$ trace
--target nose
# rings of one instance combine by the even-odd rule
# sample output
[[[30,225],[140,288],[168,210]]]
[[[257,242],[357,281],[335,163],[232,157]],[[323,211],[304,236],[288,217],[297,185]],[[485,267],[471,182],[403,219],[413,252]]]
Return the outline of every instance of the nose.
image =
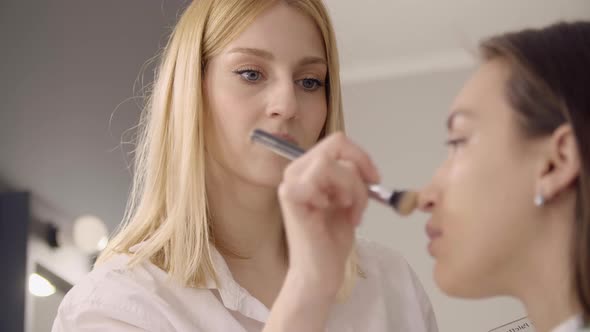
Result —
[[[285,80],[287,82],[277,82],[275,88],[271,90],[270,102],[267,109],[267,115],[270,117],[277,118],[282,117],[288,119],[296,117],[298,110],[298,103],[296,93],[296,89],[294,84],[290,79],[289,81]]]
[[[435,171],[432,178],[429,183],[418,192],[418,204],[417,208],[423,212],[432,213],[437,206],[439,204],[444,191],[443,188],[447,187],[447,177],[448,165],[444,161]]]
[[[437,195],[435,191],[432,183],[421,189],[418,193],[418,209],[423,212],[430,213],[431,214],[437,203]]]

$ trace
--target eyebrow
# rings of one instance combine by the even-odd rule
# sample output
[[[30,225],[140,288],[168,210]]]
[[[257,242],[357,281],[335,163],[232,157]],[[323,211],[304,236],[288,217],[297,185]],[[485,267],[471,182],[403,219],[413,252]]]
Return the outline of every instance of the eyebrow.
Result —
[[[452,130],[454,126],[455,120],[456,118],[460,116],[467,117],[472,117],[475,115],[471,110],[465,109],[459,109],[452,112],[447,119],[446,125],[448,130]]]
[[[298,63],[300,66],[316,64],[320,64],[325,65],[327,66],[327,62],[324,58],[320,57],[312,56],[307,56],[300,60]]]
[[[260,49],[252,48],[239,47],[231,49],[228,53],[230,54],[235,53],[241,53],[245,54],[252,55],[270,60],[274,59],[274,55],[271,53],[267,51]]]
[[[272,60],[276,57],[270,52],[265,50],[254,48],[242,47],[238,47],[230,50],[228,54],[236,53],[240,53],[254,56],[263,58],[268,60]],[[327,65],[327,61],[323,57],[313,56],[307,56],[298,61],[298,65],[302,66],[307,65],[316,64],[320,64]]]

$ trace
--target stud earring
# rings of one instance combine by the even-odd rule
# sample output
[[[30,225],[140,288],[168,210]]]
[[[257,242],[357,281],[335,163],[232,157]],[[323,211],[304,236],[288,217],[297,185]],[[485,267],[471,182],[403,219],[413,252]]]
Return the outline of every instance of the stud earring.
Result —
[[[538,193],[535,195],[534,202],[535,206],[540,207],[544,205],[545,203],[545,198],[542,193]]]

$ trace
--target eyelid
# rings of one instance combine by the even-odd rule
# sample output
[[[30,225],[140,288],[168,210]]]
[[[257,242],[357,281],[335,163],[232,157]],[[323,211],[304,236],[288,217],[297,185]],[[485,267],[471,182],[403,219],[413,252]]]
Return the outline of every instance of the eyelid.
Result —
[[[296,73],[295,77],[310,78],[314,78],[320,80],[325,80],[327,76],[327,73],[325,72],[314,70],[307,70]]]
[[[302,87],[305,91],[309,92],[313,92],[318,90],[324,87],[325,86],[325,82],[319,79],[315,78],[305,78],[294,81],[298,84],[298,85]],[[316,85],[312,88],[305,88],[307,87],[303,86],[303,83],[306,79],[307,80],[314,81],[312,82]]]
[[[457,149],[461,147],[466,144],[468,139],[464,137],[460,137],[462,138],[447,139],[445,142],[445,145],[452,149]]]
[[[239,69],[233,70],[232,72],[237,75],[239,75],[241,80],[248,84],[256,84],[266,79],[266,75],[265,74],[262,70],[251,67],[242,67]],[[245,77],[244,78],[244,74],[250,72],[254,72],[258,74],[259,78],[255,80],[250,80]]]
[[[311,75],[307,75],[295,80],[296,81],[310,80],[314,80],[319,82],[323,84],[326,81],[322,79],[317,77],[318,76]]]
[[[466,141],[466,138],[451,138],[446,140],[446,144],[451,144],[462,143]]]
[[[247,65],[245,66],[241,66],[234,70],[232,71],[234,72],[238,72],[238,71],[242,72],[247,71],[254,71],[263,73],[264,71],[260,68],[256,66],[253,66]]]
[[[235,67],[237,68],[233,70],[233,72],[242,71],[256,71],[265,74],[265,73],[264,69],[260,66],[255,64],[249,63],[245,63]]]

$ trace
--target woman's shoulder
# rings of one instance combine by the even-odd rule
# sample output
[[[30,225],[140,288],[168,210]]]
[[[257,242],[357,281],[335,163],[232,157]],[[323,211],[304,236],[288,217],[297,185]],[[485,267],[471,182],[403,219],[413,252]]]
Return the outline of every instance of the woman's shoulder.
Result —
[[[409,277],[408,273],[410,273],[411,269],[405,258],[397,251],[375,241],[369,240],[365,238],[359,237],[357,239],[357,251],[359,259],[359,264],[363,272],[369,273],[374,272],[382,274],[384,272],[390,275],[395,274]]]
[[[119,297],[142,291],[148,293],[154,291],[159,281],[160,277],[156,268],[150,263],[141,263],[131,266],[130,264],[131,258],[129,255],[119,254],[113,256],[101,264],[97,266],[84,277],[76,283],[66,296],[68,300],[74,302],[106,297],[110,294]],[[165,274],[161,269],[160,273]]]
[[[415,330],[434,332],[438,330],[436,320],[432,306],[419,278],[405,258],[398,252],[382,244],[362,238],[357,238],[357,250],[359,258],[359,266],[363,276],[359,281],[359,291],[370,291],[385,297],[385,303],[387,303],[389,318],[399,315],[399,322],[404,321],[411,317],[410,321],[407,321],[408,326],[415,326]]]
[[[377,242],[361,238],[357,238],[357,250],[359,258],[359,267],[367,282],[372,283],[377,283],[385,291],[392,291],[400,293],[412,293],[421,303],[430,305],[428,297],[425,293],[421,280],[406,259],[397,251]]]
[[[126,255],[115,255],[95,268],[75,284],[73,288],[67,293],[59,307],[56,322],[66,322],[73,324],[83,324],[87,317],[91,317],[105,321],[132,322],[134,326],[141,326],[145,324],[157,324],[158,316],[154,306],[159,300],[157,295],[166,274],[150,263],[141,263],[133,266],[129,266],[130,256]]]

